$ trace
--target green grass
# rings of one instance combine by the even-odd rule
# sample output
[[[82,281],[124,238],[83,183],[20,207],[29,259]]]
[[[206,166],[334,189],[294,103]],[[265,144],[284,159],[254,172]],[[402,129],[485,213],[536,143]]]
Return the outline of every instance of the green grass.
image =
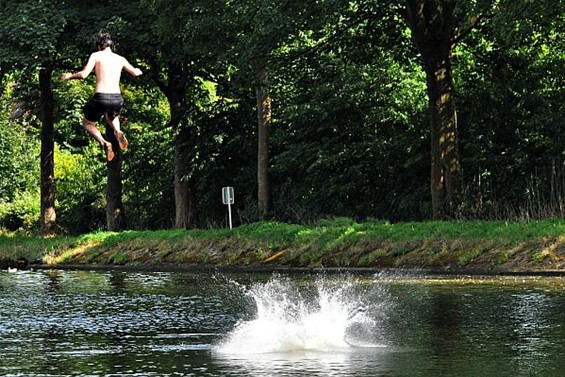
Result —
[[[230,242],[233,246],[240,242],[247,241],[275,251],[287,247],[304,250],[309,250],[307,254],[314,259],[333,250],[347,250],[351,247],[361,244],[377,244],[381,242],[441,241],[445,242],[458,241],[488,240],[499,241],[506,245],[536,239],[565,237],[565,220],[560,219],[530,222],[476,221],[442,221],[391,223],[384,221],[370,221],[357,223],[347,217],[328,220],[323,220],[310,226],[272,222],[259,222],[240,226],[233,229],[194,230],[127,231],[118,233],[110,232],[99,232],[76,236],[60,236],[44,239],[39,236],[0,232],[0,259],[16,259],[24,257],[31,261],[42,260],[47,256],[55,260],[65,261],[72,258],[73,252],[85,245],[100,251],[113,251],[117,248],[124,250],[145,247],[162,248],[188,240],[218,242]],[[391,255],[397,257],[410,252],[410,246],[401,246]],[[113,262],[121,264],[127,261],[127,254],[116,254]],[[460,263],[466,264],[476,256],[471,254],[461,257]]]

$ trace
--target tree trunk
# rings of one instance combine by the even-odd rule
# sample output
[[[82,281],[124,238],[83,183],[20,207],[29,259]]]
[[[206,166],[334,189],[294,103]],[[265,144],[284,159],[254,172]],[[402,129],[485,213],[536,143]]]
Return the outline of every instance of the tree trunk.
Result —
[[[54,130],[53,107],[54,99],[51,84],[53,70],[50,66],[40,69],[39,76],[40,97],[41,119],[42,123],[41,134],[41,148],[40,157],[41,163],[40,188],[41,206],[40,231],[41,235],[45,237],[55,234],[57,230],[55,204],[54,154]]]
[[[195,193],[193,179],[187,179],[187,170],[185,166],[186,158],[185,150],[186,146],[185,140],[187,131],[183,126],[183,121],[185,112],[184,108],[186,93],[186,86],[188,82],[188,68],[182,63],[169,63],[164,70],[157,64],[152,72],[153,78],[168,100],[170,112],[170,124],[173,134],[174,158],[173,162],[174,166],[174,187],[175,209],[174,228],[179,229],[186,229],[190,227],[194,224],[195,212]],[[161,71],[166,72],[167,81],[161,79]]]
[[[185,144],[184,140],[186,131],[183,126],[184,110],[183,106],[186,94],[187,73],[181,65],[169,64],[169,79],[166,92],[170,108],[171,120],[171,127],[173,131],[174,155],[174,185],[175,207],[175,220],[174,227],[177,229],[186,229],[191,227],[194,222],[195,194],[192,179],[186,177],[187,170],[185,166]]]
[[[188,229],[193,225],[195,216],[194,210],[195,206],[195,198],[194,187],[192,179],[186,178],[185,175],[183,147],[179,137],[175,137],[174,158],[174,184],[175,206],[175,229]]]
[[[115,155],[112,161],[107,162],[107,191],[106,195],[107,201],[106,213],[107,215],[107,230],[117,232],[125,230],[126,226],[126,218],[123,205],[122,196],[122,179],[121,174],[122,156],[117,139],[116,139],[112,128],[108,125],[106,125],[106,140],[112,143],[112,145]]]
[[[455,215],[460,199],[460,161],[458,149],[457,119],[452,74],[452,58],[453,42],[455,34],[454,16],[455,0],[407,0],[407,8],[406,17],[412,32],[413,39],[421,55],[423,66],[427,79],[427,90],[429,99],[431,131],[431,189],[433,216],[435,219],[450,218]]]
[[[256,75],[256,86],[255,84],[256,93],[258,124],[258,148],[257,171],[258,197],[258,201],[259,207],[263,215],[269,214],[271,207],[271,195],[269,171],[269,138],[271,122],[271,100],[269,92],[267,71],[263,63],[257,66]]]
[[[458,149],[457,120],[455,102],[453,96],[451,69],[450,64],[432,69],[426,69],[431,116],[431,187],[433,216],[437,219],[454,217],[459,203],[460,177],[460,163]]]

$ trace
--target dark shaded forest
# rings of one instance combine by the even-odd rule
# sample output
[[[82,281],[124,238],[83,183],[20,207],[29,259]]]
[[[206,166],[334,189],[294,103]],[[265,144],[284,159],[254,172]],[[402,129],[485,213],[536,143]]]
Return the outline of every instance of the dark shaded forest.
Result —
[[[416,221],[438,219],[530,220],[565,217],[565,48],[564,44],[565,2],[561,0],[458,0],[354,1],[227,0],[86,0],[0,0],[0,229],[38,231],[45,235],[61,232],[75,234],[104,230],[226,227],[227,220],[221,194],[222,187],[235,187],[234,224],[266,220],[305,224],[324,218],[349,217],[358,220]],[[103,153],[82,127],[82,107],[94,91],[94,78],[70,82],[60,81],[61,73],[81,70],[94,48],[93,37],[102,29],[114,35],[116,51],[145,72],[135,80],[123,74],[122,91],[125,103],[120,119],[131,146],[108,164]]]

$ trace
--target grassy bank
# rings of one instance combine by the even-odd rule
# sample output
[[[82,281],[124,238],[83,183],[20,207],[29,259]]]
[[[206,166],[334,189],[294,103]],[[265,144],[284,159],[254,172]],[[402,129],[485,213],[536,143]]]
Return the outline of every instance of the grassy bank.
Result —
[[[161,267],[257,267],[266,268],[309,267],[428,268],[441,270],[454,269],[471,269],[487,271],[565,271],[565,220],[553,220],[534,222],[430,222],[408,223],[369,222],[357,223],[349,219],[323,220],[311,226],[266,222],[244,225],[234,229],[202,230],[132,231],[118,233],[104,232],[72,237],[62,236],[46,239],[38,237],[4,233],[0,235],[0,261],[25,259],[33,263],[52,266],[73,265],[116,265],[142,268]]]

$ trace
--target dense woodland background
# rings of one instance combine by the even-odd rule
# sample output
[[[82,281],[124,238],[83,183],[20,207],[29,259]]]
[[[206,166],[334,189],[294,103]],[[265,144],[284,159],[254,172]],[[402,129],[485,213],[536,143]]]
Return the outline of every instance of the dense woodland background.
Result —
[[[78,233],[100,230],[225,227],[227,211],[221,200],[222,186],[235,187],[234,219],[236,224],[266,219],[302,223],[333,216],[395,221],[438,219],[538,219],[565,216],[565,50],[564,45],[565,7],[564,0],[413,0],[399,1],[339,0],[188,0],[0,0],[0,229]],[[145,72],[139,79],[123,76],[123,128],[130,142],[130,148],[107,165],[101,150],[82,128],[82,107],[94,90],[94,75],[84,81],[60,82],[61,73],[81,70],[93,49],[93,37],[100,29],[112,32],[118,51]]]

